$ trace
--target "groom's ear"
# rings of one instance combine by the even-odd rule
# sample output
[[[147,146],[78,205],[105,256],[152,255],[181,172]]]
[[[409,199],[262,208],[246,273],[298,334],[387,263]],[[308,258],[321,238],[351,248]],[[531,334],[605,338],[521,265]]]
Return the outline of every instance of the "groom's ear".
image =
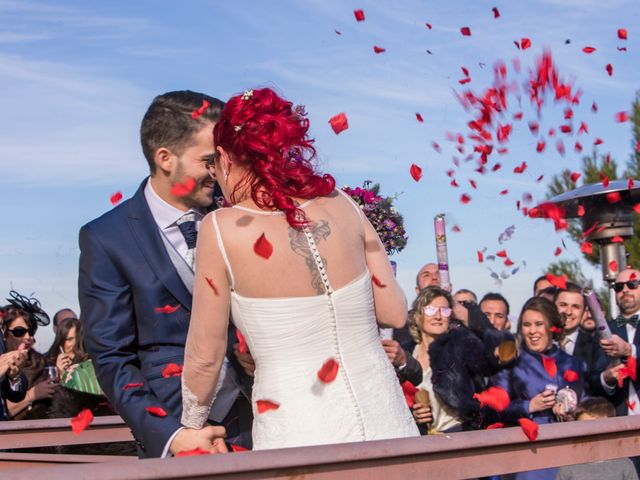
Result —
[[[176,156],[171,150],[165,147],[161,147],[156,150],[154,157],[154,162],[156,167],[156,171],[159,170],[166,174],[170,174],[173,170]]]

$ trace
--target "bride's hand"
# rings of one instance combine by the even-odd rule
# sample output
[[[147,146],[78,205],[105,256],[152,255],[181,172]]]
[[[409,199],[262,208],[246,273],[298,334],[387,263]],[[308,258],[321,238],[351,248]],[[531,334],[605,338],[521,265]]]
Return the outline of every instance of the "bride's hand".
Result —
[[[217,426],[207,426],[199,430],[188,428],[182,429],[174,438],[170,446],[170,452],[175,455],[180,452],[184,452],[194,450],[198,448],[213,453],[223,453],[227,451],[223,439],[226,435],[225,427]]]

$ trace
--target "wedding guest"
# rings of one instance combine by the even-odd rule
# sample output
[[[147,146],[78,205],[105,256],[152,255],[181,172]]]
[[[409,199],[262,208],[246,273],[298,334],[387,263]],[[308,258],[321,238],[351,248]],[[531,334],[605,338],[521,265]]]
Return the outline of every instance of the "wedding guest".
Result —
[[[510,330],[511,324],[508,317],[510,310],[509,304],[506,298],[500,294],[491,292],[486,294],[480,301],[480,310],[484,313],[495,328],[499,330]]]
[[[45,357],[47,365],[51,365],[56,366],[59,377],[73,365],[85,361],[89,358],[84,346],[84,339],[82,325],[81,321],[76,318],[67,318],[59,324],[53,343]]]
[[[430,345],[449,330],[452,313],[453,301],[450,293],[436,286],[431,286],[421,290],[411,309],[410,324],[409,330],[416,344],[412,356],[419,361],[423,371],[423,380],[417,387],[428,392],[430,401],[429,407],[417,401],[413,406],[413,414],[418,425],[429,425],[429,431],[433,433],[459,431],[461,427],[461,423],[455,411],[442,402],[440,398],[434,391],[432,381],[432,373],[430,353]]]
[[[612,334],[612,339],[600,339],[600,345],[610,359],[620,359],[625,362],[630,356],[637,360],[637,350],[640,343],[640,337],[637,333],[637,329],[640,307],[640,271],[633,268],[628,268],[618,273],[613,288],[615,292],[616,302],[620,310],[620,315],[609,324]],[[638,394],[640,390],[640,375],[635,379],[628,377],[624,378],[622,386],[618,388],[618,379],[621,369],[625,367],[624,363],[607,368],[602,374],[601,383],[610,400],[614,405],[618,416],[640,414],[640,407],[637,406]]]
[[[67,319],[77,319],[78,317],[76,313],[72,309],[68,308],[63,308],[55,313],[52,319],[52,325],[54,333],[56,333],[59,325],[61,322]]]
[[[615,459],[560,467],[555,480],[598,480],[603,479],[614,480],[638,480],[638,476],[631,460],[627,458]],[[615,407],[608,401],[602,398],[588,398],[579,404],[574,414],[576,421],[585,421],[602,419],[616,416]]]
[[[415,290],[417,295],[424,288],[431,286],[440,286],[440,280],[439,276],[438,265],[431,262],[426,264],[421,268],[416,276],[416,285]]]
[[[455,303],[467,302],[473,304],[477,304],[478,302],[477,295],[473,291],[463,288],[457,291],[453,296],[453,299]]]
[[[4,308],[3,334],[8,352],[26,350],[26,358],[20,369],[25,376],[29,388],[22,400],[15,402],[7,400],[8,415],[15,420],[46,418],[51,398],[56,390],[58,384],[49,377],[45,368],[45,357],[34,349],[35,336],[38,326],[44,326],[49,324],[49,316],[41,309],[37,300],[29,299],[14,292],[11,292],[10,304]]]
[[[583,317],[581,321],[581,330],[594,336],[596,329],[596,324],[594,319],[589,308],[586,308],[584,312]]]
[[[577,399],[584,398],[584,384],[585,366],[584,362],[562,351],[552,340],[561,340],[562,322],[559,312],[553,303],[542,297],[533,297],[526,302],[519,317],[517,333],[522,341],[518,359],[514,368],[503,370],[491,379],[492,385],[505,389],[509,394],[511,402],[502,415],[503,421],[508,424],[516,425],[519,418],[528,418],[539,424],[553,423],[560,419],[566,419],[568,412],[564,412],[564,405],[556,402],[556,391],[568,387],[574,391]],[[535,471],[518,473],[515,479],[554,479],[558,468],[551,468]]]
[[[580,327],[582,320],[587,309],[585,299],[582,293],[582,288],[575,283],[567,282],[565,289],[559,289],[555,296],[555,304],[564,321],[564,336],[560,348],[565,352],[585,362],[587,370],[586,376],[588,393],[594,395],[600,392],[600,375],[607,367],[608,361],[598,342],[597,338]]]
[[[540,293],[550,287],[554,287],[553,286],[547,279],[545,274],[535,279],[533,286],[533,295],[536,296],[540,295]]]
[[[7,408],[7,401],[18,402],[23,400],[27,390],[28,386],[26,378],[19,370],[26,359],[27,351],[25,347],[23,347],[11,352],[7,352],[4,339],[0,339],[0,421],[4,421],[9,420]],[[0,319],[2,319],[7,315],[5,309],[0,309]]]

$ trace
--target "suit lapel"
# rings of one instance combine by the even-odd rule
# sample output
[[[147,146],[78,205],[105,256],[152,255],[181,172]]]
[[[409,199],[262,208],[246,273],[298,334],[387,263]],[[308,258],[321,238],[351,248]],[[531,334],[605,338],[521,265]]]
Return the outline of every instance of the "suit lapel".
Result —
[[[145,180],[131,200],[128,221],[134,237],[138,244],[149,265],[160,280],[171,293],[189,312],[192,306],[192,296],[183,283],[175,268],[163,243],[159,229],[152,215],[144,196],[144,190],[147,180]]]

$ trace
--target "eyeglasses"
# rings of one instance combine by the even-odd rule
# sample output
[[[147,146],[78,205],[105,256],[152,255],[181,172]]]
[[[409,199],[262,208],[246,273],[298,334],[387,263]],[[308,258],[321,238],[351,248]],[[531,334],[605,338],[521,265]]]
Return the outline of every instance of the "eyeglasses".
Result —
[[[28,332],[30,336],[34,336],[36,332],[36,328],[31,327],[31,328],[20,327],[16,327],[12,329],[8,329],[8,333],[9,331],[14,337],[21,338],[25,336],[27,332]]]
[[[424,307],[423,311],[425,315],[430,316],[435,316],[438,311],[440,311],[441,316],[444,317],[450,317],[451,313],[452,313],[452,309],[448,307],[436,307],[434,306],[428,305]]]
[[[640,280],[630,280],[626,282],[617,282],[613,284],[613,288],[616,293],[621,293],[624,288],[625,284],[626,285],[628,289],[633,290],[637,289],[640,285]]]
[[[210,157],[206,159],[206,163],[205,165],[208,172],[211,178],[215,178],[215,163],[217,155],[217,153],[210,156]]]

